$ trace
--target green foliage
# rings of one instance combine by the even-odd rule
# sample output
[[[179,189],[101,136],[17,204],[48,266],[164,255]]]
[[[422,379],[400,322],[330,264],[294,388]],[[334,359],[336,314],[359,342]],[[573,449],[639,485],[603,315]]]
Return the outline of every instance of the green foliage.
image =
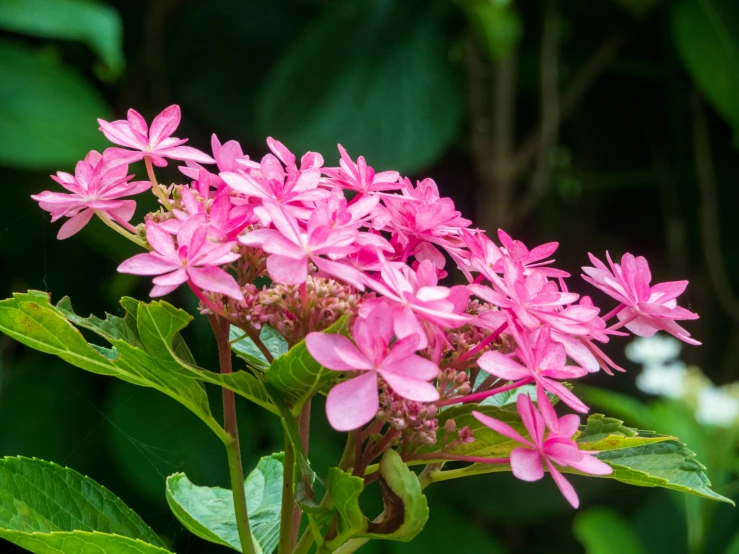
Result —
[[[261,93],[257,108],[258,124],[262,134],[278,137],[297,152],[312,150],[330,154],[340,142],[355,157],[364,152],[372,152],[367,162],[379,171],[392,168],[405,172],[413,172],[437,160],[456,136],[463,111],[463,103],[458,81],[448,63],[443,41],[442,28],[448,9],[446,2],[413,0],[401,3],[375,2],[348,2],[339,9],[327,10],[306,33],[299,37],[277,65]]]
[[[182,472],[171,476],[167,479],[166,496],[171,509],[180,522],[194,534],[206,540],[241,551],[233,502],[232,491],[217,487],[195,486]],[[244,483],[252,535],[258,552],[271,553],[275,548],[279,539],[281,496],[283,469],[283,454],[275,454],[261,458],[255,469],[248,475]]]
[[[471,26],[477,33],[480,40],[484,46],[486,54],[492,59],[505,58],[521,39],[523,29],[520,16],[512,0],[460,0],[458,1],[469,21]]]
[[[627,521],[615,511],[607,508],[595,508],[577,514],[573,524],[573,532],[575,536],[585,549],[585,554],[646,554],[641,542]]]
[[[120,19],[116,11],[107,4],[86,0],[2,0],[0,4],[0,28],[43,38],[73,40],[85,43],[105,62],[107,73],[115,77],[122,71],[124,64],[122,48],[122,27]]]
[[[85,156],[91,148],[104,148],[106,141],[97,129],[96,118],[108,118],[110,112],[100,94],[86,81],[72,69],[65,66],[48,52],[36,51],[14,43],[0,42],[0,99],[0,164],[23,169],[56,169],[63,166],[70,167]]]
[[[694,454],[673,437],[624,427],[621,421],[596,414],[589,417],[576,440],[583,449],[598,452],[597,457],[610,465],[614,470],[612,474],[605,476],[632,485],[651,487],[662,487],[733,504],[731,500],[712,491],[703,465],[696,460]],[[477,440],[469,444],[459,444],[446,448],[443,452],[467,456],[508,457],[518,443],[499,434],[478,422],[470,413],[475,410],[506,423],[526,437],[527,432],[517,412],[491,406],[464,405],[442,412],[439,420],[440,428],[447,419],[454,418],[459,427],[468,426]],[[451,474],[459,477],[469,475],[511,470],[508,464],[473,464]],[[440,443],[433,447],[428,447],[424,452],[438,451]],[[562,468],[562,472],[579,473],[571,468]],[[431,480],[439,480],[438,474]]]
[[[739,98],[736,93],[739,88],[739,36],[736,31],[739,27],[739,6],[734,0],[680,0],[673,6],[672,19],[673,33],[678,51],[684,64],[690,73],[697,86],[734,130],[735,136],[734,142],[739,144]]]
[[[265,382],[280,392],[289,404],[290,413],[294,416],[298,416],[304,403],[323,388],[340,377],[340,373],[323,367],[311,357],[304,340],[291,348],[286,354],[275,359],[265,374]],[[348,315],[345,315],[324,331],[326,333],[347,334]]]
[[[627,484],[650,487],[661,487],[733,504],[733,501],[711,490],[709,480],[705,473],[705,467],[695,459],[694,454],[677,440],[668,440],[620,450],[610,450],[598,453],[598,458],[610,465],[614,470],[610,477]]]
[[[0,536],[38,554],[54,553],[71,554],[96,551],[108,554],[156,554],[166,552],[164,545],[157,535],[129,508],[118,498],[102,486],[70,469],[36,459],[13,457],[0,459]]]
[[[186,406],[218,434],[223,432],[211,413],[207,396],[202,385],[187,374],[186,370],[172,371],[173,366],[168,358],[157,356],[163,353],[163,348],[155,337],[172,342],[180,329],[169,328],[167,336],[163,338],[151,328],[151,319],[138,317],[144,313],[134,301],[125,298],[122,303],[127,312],[126,318],[110,316],[104,321],[97,318],[84,319],[74,316],[77,323],[99,334],[111,343],[112,349],[89,344],[65,315],[72,311],[68,300],[62,300],[62,308],[52,307],[48,293],[35,291],[15,294],[11,299],[0,301],[0,331],[24,344],[41,351],[56,355],[71,364],[91,372],[116,377],[137,385],[155,388]],[[192,357],[180,338],[175,347],[183,357]],[[132,335],[134,326],[139,334],[134,341]]]
[[[229,340],[232,341],[232,350],[239,357],[246,361],[249,366],[254,368],[263,372],[269,368],[269,363],[265,356],[251,338],[243,331],[237,327],[232,325],[229,332]],[[260,331],[260,340],[275,359],[276,358],[288,352],[288,348],[287,341],[278,332],[265,324]]]
[[[412,540],[423,528],[429,516],[428,505],[417,476],[407,466],[395,450],[389,450],[384,453],[378,468],[380,486],[385,510],[380,517],[371,522],[363,513],[358,500],[364,489],[363,479],[352,475],[337,468],[330,468],[326,482],[328,502],[323,502],[320,508],[312,510],[314,515],[320,515],[322,521],[326,521],[326,514],[335,515],[337,522],[336,531],[318,552],[331,552],[349,540],[366,538],[406,542]]]

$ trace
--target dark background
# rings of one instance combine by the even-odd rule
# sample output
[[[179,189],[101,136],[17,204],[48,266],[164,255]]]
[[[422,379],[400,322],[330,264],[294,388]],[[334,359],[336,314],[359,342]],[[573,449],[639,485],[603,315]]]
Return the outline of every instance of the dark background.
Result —
[[[733,0],[518,0],[393,0],[337,1],[303,0],[116,0],[106,4],[69,0],[0,1],[0,255],[1,296],[32,288],[51,292],[55,301],[69,294],[78,313],[121,312],[116,300],[124,294],[146,299],[149,281],[114,272],[118,263],[135,251],[96,223],[68,241],[55,240],[56,228],[28,195],[56,187],[47,174],[70,169],[90,149],[107,147],[94,118],[116,119],[133,106],[149,120],[170,103],[181,104],[184,119],[177,134],[208,153],[211,131],[223,141],[236,138],[254,159],[265,154],[265,136],[275,136],[299,155],[308,149],[322,152],[328,166],[338,164],[337,141],[379,170],[396,169],[413,178],[432,177],[465,215],[492,234],[500,226],[529,245],[558,240],[557,265],[577,275],[589,252],[647,255],[656,281],[688,278],[692,282],[681,303],[702,316],[688,328],[705,346],[687,349],[685,356],[719,385],[739,379],[739,242],[736,132],[739,121],[739,5]],[[0,455],[35,456],[74,468],[114,490],[181,554],[222,551],[184,532],[167,508],[163,488],[166,475],[183,470],[196,484],[228,486],[225,455],[216,438],[184,408],[153,391],[86,373],[0,337]],[[367,552],[578,552],[584,549],[573,534],[573,512],[548,479],[535,484],[517,482],[509,475],[493,475],[437,485],[429,491],[432,519],[415,543],[369,546]],[[689,501],[665,491],[630,487],[614,482],[573,478],[582,500],[581,514],[596,514],[574,526],[591,553],[734,553],[727,545],[739,525],[736,509]],[[260,456],[276,450],[279,421],[245,404],[240,405],[242,442],[247,471]],[[323,469],[338,458],[339,440],[316,405],[311,461]],[[587,383],[639,396],[633,377],[638,368],[623,360],[623,340],[608,350],[632,372],[614,378],[595,375]],[[186,332],[197,361],[208,368],[215,364],[215,344],[201,319]],[[598,532],[597,514],[621,524],[600,547],[582,537]],[[698,539],[687,540],[685,511],[697,507],[705,525]],[[737,466],[708,469],[715,484],[730,483]],[[192,309],[195,302],[182,289],[171,301]],[[181,178],[169,165],[159,182]],[[591,293],[579,279],[571,280],[572,290]],[[736,485],[718,491],[739,498]],[[219,394],[213,390],[213,412],[218,413]]]

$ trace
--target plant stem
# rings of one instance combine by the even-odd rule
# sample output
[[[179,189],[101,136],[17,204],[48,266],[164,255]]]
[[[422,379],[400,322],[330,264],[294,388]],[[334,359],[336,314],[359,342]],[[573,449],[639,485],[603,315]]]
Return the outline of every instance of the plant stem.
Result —
[[[243,554],[256,554],[252,537],[248,516],[238,430],[235,405],[235,396],[233,392],[224,388],[222,390],[224,416],[224,427],[229,436],[230,440],[224,442],[226,447],[238,534],[239,534]],[[215,335],[218,347],[220,369],[223,374],[232,373],[232,363],[231,350],[228,341],[229,322],[215,315],[208,315],[208,319]]]
[[[355,552],[362,546],[367,543],[371,539],[367,538],[360,538],[358,539],[352,539],[348,541],[334,551],[334,554],[349,554]]]
[[[113,221],[101,212],[97,210],[94,210],[95,214],[109,227],[127,239],[148,250],[151,250],[148,244],[136,235],[124,229],[117,223]]]
[[[285,449],[283,465],[283,481],[281,502],[280,535],[278,546],[278,554],[288,554],[292,551],[293,543],[293,511],[295,506],[293,490],[293,483],[295,460],[295,452],[289,437],[285,433]]]
[[[156,197],[160,200],[167,211],[171,212],[173,208],[167,197],[164,194],[157,181],[154,173],[152,164],[150,156],[145,156],[144,160],[148,176],[150,181],[152,185],[152,191]]]
[[[292,554],[307,554],[309,551],[315,540],[311,527],[309,526],[305,531],[300,539],[297,544]]]
[[[445,406],[459,403],[478,402],[496,394],[517,388],[535,381],[533,378],[524,378],[501,387],[460,397],[456,397],[441,401],[436,403],[437,407]]]

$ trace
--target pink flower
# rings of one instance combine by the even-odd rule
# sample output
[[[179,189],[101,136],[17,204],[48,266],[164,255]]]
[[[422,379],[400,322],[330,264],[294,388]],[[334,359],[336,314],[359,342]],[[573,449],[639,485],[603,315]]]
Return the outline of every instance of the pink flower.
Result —
[[[546,267],[555,261],[553,260],[545,260],[555,252],[559,245],[557,242],[551,242],[536,247],[530,251],[521,241],[512,239],[507,233],[499,229],[497,233],[503,247],[502,252],[514,261],[521,263],[524,267],[527,275],[535,271],[537,271],[549,277],[560,277],[565,278],[571,276],[567,272],[553,268]]]
[[[207,240],[208,226],[203,216],[197,216],[189,219],[181,225],[177,234],[177,245],[175,246],[172,236],[159,225],[151,221],[146,223],[146,237],[154,252],[139,254],[123,262],[118,268],[118,272],[140,275],[156,275],[151,293],[152,297],[162,296],[171,292],[183,283],[188,282],[202,290],[223,294],[237,300],[242,300],[243,296],[234,278],[218,266],[230,263],[238,259],[240,255],[233,251],[235,242],[217,244]]]
[[[418,334],[420,341],[418,347],[423,350],[428,344],[427,335],[419,320],[423,320],[443,328],[459,327],[471,321],[471,317],[462,313],[466,304],[466,300],[469,296],[466,286],[450,287],[438,286],[437,273],[433,263],[427,260],[421,262],[415,272],[405,264],[387,262],[381,254],[381,279],[366,277],[366,284],[392,302],[394,314],[393,321],[395,335],[401,338]],[[365,306],[371,306],[372,302],[364,304],[362,309],[367,310]]]
[[[359,371],[359,375],[336,385],[329,392],[326,403],[327,418],[334,429],[341,431],[347,431],[359,428],[373,419],[379,409],[378,376],[382,378],[397,395],[409,400],[420,402],[432,402],[438,400],[439,394],[435,386],[427,382],[438,375],[439,368],[432,362],[414,353],[418,344],[418,336],[411,335],[397,341],[390,347],[393,336],[393,315],[386,305],[379,305],[365,318],[357,318],[352,333],[356,345],[342,335],[318,333],[309,333],[306,338],[306,347],[315,360],[325,367],[337,371]]]
[[[276,149],[289,163],[287,172],[278,158],[272,154],[268,154],[262,158],[258,169],[252,168],[221,172],[220,176],[230,187],[244,195],[263,201],[269,201],[287,206],[292,213],[306,220],[310,216],[311,210],[303,206],[303,202],[325,199],[331,195],[330,191],[319,187],[321,175],[319,168],[312,165],[299,170],[295,167],[294,158],[287,157],[288,151],[284,147]],[[272,141],[271,146],[282,145],[276,141]],[[317,163],[314,159],[310,163]]]
[[[355,251],[359,248],[355,243],[358,234],[356,230],[351,228],[332,229],[321,223],[319,216],[315,211],[308,222],[306,231],[302,230],[296,219],[278,204],[267,201],[263,205],[276,229],[260,229],[241,236],[239,240],[243,245],[260,247],[269,254],[266,263],[270,277],[280,284],[297,285],[304,283],[308,274],[308,261],[312,262],[320,271],[344,281],[361,290],[364,289],[362,274],[354,268],[335,260]],[[329,259],[323,256],[329,256],[335,259]]]
[[[64,172],[59,172],[51,178],[71,193],[61,193],[46,191],[30,196],[39,203],[41,208],[52,213],[52,223],[63,217],[71,218],[61,226],[57,235],[58,240],[65,239],[79,232],[89,221],[96,212],[117,222],[130,231],[134,228],[127,224],[134,215],[136,204],[134,200],[120,200],[120,198],[141,193],[149,189],[151,185],[148,181],[129,182],[134,176],[127,176],[127,166],[123,165],[112,169],[104,166],[101,155],[95,151],[90,151],[84,160],[77,163],[74,176]]]
[[[624,254],[620,265],[613,262],[607,252],[610,269],[598,259],[589,253],[590,259],[595,267],[582,267],[585,274],[582,278],[621,303],[617,310],[617,316],[622,325],[638,336],[649,337],[662,330],[689,344],[697,345],[702,344],[691,337],[689,332],[676,323],[676,320],[688,320],[699,319],[698,315],[678,306],[676,298],[682,294],[688,285],[688,281],[665,282],[650,286],[651,276],[647,260],[643,257],[635,257],[628,253]]]
[[[579,499],[573,487],[555,466],[569,467],[590,475],[608,475],[613,471],[610,466],[591,455],[578,449],[576,444],[571,438],[578,431],[579,417],[570,414],[558,419],[549,405],[551,411],[548,423],[556,427],[556,432],[550,427],[550,434],[545,438],[546,426],[545,419],[532,402],[528,395],[519,395],[517,399],[517,407],[522,421],[530,436],[530,440],[525,438],[509,425],[479,412],[472,411],[472,415],[486,427],[523,445],[514,449],[510,455],[510,463],[513,476],[525,481],[537,481],[543,477],[545,464],[560,491],[570,504],[576,509],[579,505]],[[536,396],[541,404],[549,404],[549,400],[545,396]]]
[[[150,157],[154,165],[161,167],[168,165],[165,158],[202,163],[215,163],[211,157],[196,149],[181,145],[185,143],[188,139],[179,139],[171,136],[180,123],[180,108],[176,105],[171,105],[154,118],[150,130],[141,114],[132,109],[129,110],[127,120],[120,120],[109,122],[99,119],[100,129],[110,141],[131,150],[116,148],[108,149],[105,154],[106,163],[111,166],[123,164],[129,164]]]
[[[214,133],[211,138],[211,147],[217,168],[219,172],[232,171],[236,171],[242,167],[238,163],[251,163],[254,167],[258,167],[258,163],[250,161],[248,156],[244,155],[240,145],[235,139],[222,144]],[[224,183],[220,176],[210,172],[195,162],[187,160],[186,167],[180,166],[178,169],[185,175],[193,180],[197,180],[198,188],[204,196],[211,188],[216,189],[221,188]]]
[[[578,319],[571,318],[558,310],[559,307],[576,302],[579,296],[573,293],[559,291],[556,282],[548,280],[545,274],[538,271],[526,276],[522,264],[506,257],[502,259],[503,277],[499,276],[496,271],[480,267],[481,273],[491,281],[493,288],[477,284],[467,285],[471,292],[486,301],[500,308],[511,311],[526,329],[535,330],[543,324],[548,324],[557,329],[572,334],[587,334],[588,330],[581,325]]]
[[[509,322],[508,328],[513,335],[518,346],[516,353],[523,365],[498,351],[486,351],[478,360],[479,367],[489,373],[506,380],[518,381],[522,384],[533,381],[540,387],[556,395],[571,408],[582,413],[587,413],[590,409],[568,389],[556,380],[573,379],[587,375],[587,370],[578,366],[567,366],[567,356],[563,345],[551,340],[548,326],[541,329],[533,345],[528,342],[532,339],[513,322]]]
[[[388,171],[377,173],[371,167],[367,165],[364,157],[360,156],[356,163],[352,161],[347,152],[342,146],[338,145],[341,158],[339,168],[325,168],[324,172],[329,178],[329,182],[345,189],[356,191],[361,194],[401,189],[398,171]]]
[[[298,169],[295,155],[282,143],[268,136],[267,141],[268,146],[272,152],[285,166],[289,173],[296,173],[300,171],[305,171],[309,169],[322,167],[324,162],[323,157],[318,153],[312,152],[308,152],[302,156],[300,169]]]

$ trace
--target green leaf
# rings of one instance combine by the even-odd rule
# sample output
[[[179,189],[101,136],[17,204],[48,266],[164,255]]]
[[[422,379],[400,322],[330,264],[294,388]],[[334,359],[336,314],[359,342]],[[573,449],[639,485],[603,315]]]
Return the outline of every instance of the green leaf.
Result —
[[[674,4],[672,12],[672,29],[678,52],[685,66],[698,87],[708,99],[713,106],[734,129],[735,143],[739,143],[739,97],[736,92],[739,88],[739,5],[733,0],[681,0]]]
[[[100,546],[102,552],[137,552],[144,554],[165,552],[163,542],[137,515],[112,493],[92,480],[70,469],[40,460],[17,457],[0,458],[0,536],[23,547],[39,553],[54,552],[73,553],[87,551],[82,548],[85,544]]]
[[[579,448],[583,450],[603,452],[604,451],[623,449],[641,445],[675,439],[673,436],[659,435],[650,431],[638,430],[624,426],[622,421],[599,414],[590,415],[585,425],[580,427],[580,433],[576,439]]]
[[[735,505],[733,501],[711,490],[709,480],[704,471],[705,467],[695,459],[694,454],[682,443],[676,440],[668,440],[625,449],[600,452],[597,457],[611,466],[615,471],[609,477],[625,483],[638,486],[666,488],[710,499],[729,503]],[[569,471],[566,467],[563,471]]]
[[[64,166],[71,167],[91,149],[105,149],[106,140],[97,128],[96,117],[109,118],[110,111],[100,93],[72,69],[64,66],[47,52],[35,51],[23,46],[5,42],[0,42],[0,120],[0,164],[23,169],[57,169]]]
[[[73,365],[92,372],[115,377],[137,385],[151,387],[169,396],[186,406],[219,435],[224,432],[211,414],[208,399],[203,386],[184,369],[174,370],[168,359],[156,356],[162,351],[142,330],[146,331],[146,321],[142,324],[140,307],[136,313],[128,312],[127,316],[135,319],[139,337],[138,346],[129,343],[124,338],[114,338],[115,333],[129,333],[134,323],[109,315],[105,322],[97,318],[75,318],[78,324],[96,332],[111,342],[113,349],[107,349],[89,344],[67,318],[72,308],[68,300],[62,302],[62,309],[51,306],[49,294],[31,290],[27,293],[17,293],[10,299],[0,301],[0,331],[26,345],[43,352],[55,355]],[[126,300],[124,307],[131,309],[134,304]],[[153,344],[154,351],[141,348],[142,343],[146,348]],[[187,357],[190,353],[181,347],[181,353]],[[175,329],[169,337],[171,341],[179,329]]]
[[[277,136],[295,151],[335,152],[336,144],[341,143],[353,156],[364,155],[375,170],[395,169],[405,173],[412,173],[438,160],[456,136],[463,116],[464,106],[458,79],[450,66],[445,46],[444,27],[449,7],[445,1],[408,0],[404,2],[348,2],[331,8],[298,38],[277,65],[260,94],[256,112],[261,133]]]
[[[594,508],[577,514],[573,524],[573,533],[585,550],[586,554],[646,554],[639,538],[630,525],[623,517],[616,512],[608,508]]]
[[[21,547],[37,554],[78,554],[82,553],[107,554],[166,554],[170,552],[164,548],[149,544],[136,539],[101,533],[81,531],[41,533],[23,533],[9,532],[0,530],[0,535]]]
[[[294,346],[285,354],[275,359],[265,374],[265,382],[272,387],[279,391],[290,405],[290,413],[297,417],[306,401],[331,382],[338,380],[341,374],[323,367],[311,357],[304,340]],[[324,331],[325,333],[346,334],[348,323],[348,315],[345,315]]]
[[[387,450],[381,459],[379,470],[385,508],[380,521],[372,522],[368,527],[367,537],[407,542],[413,539],[423,528],[429,516],[429,511],[426,497],[423,495],[421,485],[415,473],[409,469],[395,450]]]
[[[329,540],[318,552],[331,552],[352,538],[367,538],[408,542],[421,532],[429,516],[427,500],[423,493],[417,476],[407,466],[395,450],[389,450],[384,453],[379,465],[379,480],[384,506],[384,512],[373,521],[369,521],[363,514],[359,504],[359,499],[364,487],[363,479],[351,475],[336,468],[330,468],[327,480],[327,493],[330,498],[329,504],[337,518],[337,535]]]
[[[232,491],[217,487],[195,486],[182,472],[171,476],[167,479],[166,496],[171,509],[180,522],[194,534],[206,540],[241,551],[233,502]],[[279,540],[281,494],[284,456],[280,453],[261,458],[256,468],[249,474],[244,483],[250,524],[255,545],[259,552],[270,553],[275,549]]]
[[[337,468],[329,468],[326,480],[326,487],[337,516],[337,536],[327,543],[329,549],[339,546],[352,537],[367,531],[368,522],[359,505],[359,497],[364,488],[364,480],[360,477],[353,476]]]
[[[537,393],[535,385],[525,385],[520,387],[499,393],[489,397],[480,402],[478,406],[493,406],[502,407],[515,406],[518,396],[522,394],[530,396],[531,400],[535,403],[537,402]],[[546,392],[547,395],[553,405],[557,404],[559,399],[556,395]],[[565,386],[572,387],[564,383]]]
[[[86,0],[2,0],[0,4],[0,28],[11,31],[44,38],[73,40],[85,43],[102,59],[111,75],[118,75],[122,71],[124,63],[122,48],[122,24],[117,12],[110,5]]]
[[[270,364],[264,355],[251,338],[237,327],[232,325],[230,328],[229,338],[232,342],[232,349],[234,353],[245,361],[252,367],[263,372],[267,370]],[[265,325],[260,332],[260,339],[274,359],[288,352],[288,342],[276,331],[270,327]]]

